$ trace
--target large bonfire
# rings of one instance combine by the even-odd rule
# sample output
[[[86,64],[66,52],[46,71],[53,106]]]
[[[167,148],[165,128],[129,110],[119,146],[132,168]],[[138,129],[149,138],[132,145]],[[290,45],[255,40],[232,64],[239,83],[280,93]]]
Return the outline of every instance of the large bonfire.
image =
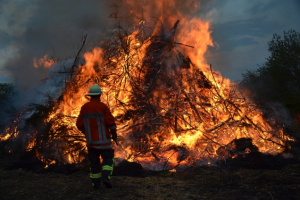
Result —
[[[34,152],[39,159],[47,164],[62,163],[80,163],[85,157],[86,148],[84,136],[76,128],[75,123],[81,107],[88,100],[85,95],[92,84],[99,84],[104,92],[100,99],[108,105],[117,121],[117,128],[119,139],[119,146],[115,145],[116,158],[137,162],[150,169],[160,170],[178,167],[209,164],[230,156],[226,150],[233,140],[244,138],[250,141],[263,153],[278,154],[285,150],[288,138],[272,119],[264,119],[263,113],[228,80],[212,70],[205,60],[204,55],[207,49],[212,43],[209,22],[204,22],[198,18],[188,18],[178,12],[177,15],[168,15],[168,20],[162,16],[155,25],[144,20],[139,20],[136,25],[125,29],[119,26],[113,30],[110,40],[104,42],[103,45],[83,54],[83,62],[79,64],[81,49],[70,68],[63,69],[68,78],[59,98],[50,100],[40,118],[40,124],[22,130],[22,134],[31,136],[27,140],[26,149]],[[3,141],[16,134],[21,130],[18,124],[7,129],[1,140]],[[52,67],[59,65],[46,61],[43,65]],[[167,30],[164,24],[173,24]],[[251,149],[247,149],[245,153],[249,153]],[[45,59],[39,59],[39,64]],[[169,4],[171,10],[174,5]]]

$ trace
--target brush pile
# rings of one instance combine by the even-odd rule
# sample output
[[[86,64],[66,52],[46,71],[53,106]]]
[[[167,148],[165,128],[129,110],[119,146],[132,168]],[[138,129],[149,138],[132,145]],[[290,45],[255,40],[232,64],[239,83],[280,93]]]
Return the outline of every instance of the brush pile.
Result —
[[[186,44],[176,42],[176,32],[179,25],[179,20],[169,31],[165,31],[163,27],[153,30],[146,22],[142,22],[130,30],[119,27],[114,30],[110,40],[105,43],[102,48],[96,48],[83,55],[84,62],[80,63],[80,49],[71,67],[67,68],[61,67],[66,75],[65,86],[58,99],[54,99],[49,96],[43,105],[33,105],[30,116],[26,121],[26,128],[17,126],[18,131],[28,136],[26,148],[31,151],[42,161],[48,164],[61,163],[78,163],[83,161],[85,157],[85,138],[75,127],[76,118],[82,104],[87,101],[84,97],[90,85],[99,84],[104,92],[101,98],[111,109],[118,122],[118,130],[120,146],[116,148],[116,154],[119,158],[140,163],[143,167],[156,170],[163,170],[186,166],[196,166],[210,164],[229,155],[226,149],[232,140],[243,138],[254,143],[252,150],[274,154],[280,153],[290,146],[286,145],[290,139],[277,124],[274,119],[265,119],[262,113],[255,104],[246,98],[229,80],[224,78],[207,65],[200,66],[184,53],[184,48],[194,48]],[[247,152],[252,148],[245,148]]]

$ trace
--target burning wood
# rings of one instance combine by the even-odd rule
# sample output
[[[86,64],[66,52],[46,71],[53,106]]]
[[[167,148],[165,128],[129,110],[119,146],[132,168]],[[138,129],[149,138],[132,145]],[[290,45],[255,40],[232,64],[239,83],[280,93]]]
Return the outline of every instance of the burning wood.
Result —
[[[254,145],[253,146],[252,139],[250,138],[243,138],[239,139],[235,139],[229,143],[225,146],[221,146],[217,151],[217,153],[220,159],[234,158],[240,155],[242,155],[242,156],[250,153],[251,152],[258,152],[258,148]]]
[[[233,156],[232,151],[227,151],[231,141],[242,138],[249,138],[260,152],[275,154],[282,152],[286,147],[286,142],[291,139],[278,127],[274,121],[264,119],[262,112],[227,80],[199,61],[193,61],[190,56],[183,53],[181,43],[175,42],[175,33],[180,21],[177,21],[172,29],[167,32],[162,28],[153,32],[147,23],[143,21],[131,30],[126,30],[120,27],[114,32],[110,40],[104,48],[96,48],[84,54],[85,64],[76,67],[72,66],[70,72],[70,77],[59,101],[54,100],[47,108],[48,109],[38,121],[38,125],[31,126],[29,133],[33,136],[31,148],[39,159],[48,164],[55,163],[77,163],[83,161],[85,152],[84,138],[75,127],[75,121],[81,105],[86,101],[84,95],[91,84],[99,84],[103,89],[104,93],[102,98],[109,106],[118,122],[118,128],[120,147],[116,146],[116,154],[118,158],[137,162],[150,169],[160,170],[186,166],[202,165],[211,163],[226,156]],[[251,147],[252,151],[257,149]],[[82,48],[78,52],[77,58]]]

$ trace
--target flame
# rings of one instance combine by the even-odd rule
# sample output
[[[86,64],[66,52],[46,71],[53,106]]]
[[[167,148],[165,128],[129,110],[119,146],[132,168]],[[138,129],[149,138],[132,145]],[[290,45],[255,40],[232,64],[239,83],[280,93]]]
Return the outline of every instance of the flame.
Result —
[[[12,132],[8,133],[5,135],[1,137],[0,136],[0,141],[5,141],[9,139],[13,134],[15,132]]]
[[[141,163],[145,167],[157,169],[167,168],[171,169],[178,166],[192,165],[196,163],[209,164],[218,157],[216,153],[219,147],[227,144],[234,139],[249,137],[253,139],[253,143],[258,147],[260,152],[276,154],[281,152],[284,142],[287,138],[281,129],[276,130],[281,137],[276,137],[270,132],[274,132],[273,128],[266,122],[261,111],[257,110],[254,104],[237,92],[229,79],[225,79],[219,73],[211,71],[210,66],[206,64],[204,55],[208,47],[213,44],[210,34],[209,23],[196,18],[182,20],[183,24],[178,39],[181,43],[175,47],[170,47],[171,56],[174,48],[179,48],[186,54],[189,59],[195,61],[186,69],[181,69],[172,61],[165,66],[173,68],[164,75],[166,79],[170,79],[175,86],[171,88],[158,86],[149,97],[154,104],[161,108],[157,116],[149,116],[166,119],[170,112],[176,123],[175,128],[171,125],[166,126],[169,122],[159,121],[150,126],[159,126],[145,133],[138,124],[147,125],[147,115],[142,115],[138,117],[131,116],[130,111],[139,109],[137,105],[133,105],[132,96],[136,91],[136,87],[140,90],[146,90],[150,87],[148,83],[136,85],[139,81],[147,79],[147,67],[147,60],[150,56],[146,54],[153,42],[150,37],[143,38],[141,29],[149,26],[145,21],[141,21],[131,34],[121,33],[122,39],[113,36],[108,48],[118,50],[106,55],[110,51],[98,47],[84,54],[85,65],[79,66],[76,78],[64,91],[63,100],[58,103],[57,107],[50,116],[49,121],[55,116],[60,115],[73,117],[72,118],[64,117],[51,128],[56,129],[64,123],[73,128],[70,134],[81,135],[75,128],[75,120],[79,113],[80,108],[87,100],[84,96],[91,84],[97,83],[102,87],[103,91],[102,101],[107,103],[117,120],[119,137],[122,138],[120,147],[116,147],[116,157]],[[78,155],[67,154],[67,163],[74,163]],[[208,86],[198,86],[199,77],[207,82]],[[146,134],[137,140],[138,136],[132,139],[132,135],[136,132]],[[180,48],[181,44],[193,45],[194,48],[184,47]],[[153,31],[153,38],[157,32]],[[225,124],[229,122],[232,126]],[[170,55],[165,55],[166,59]],[[178,131],[176,126],[180,127]],[[107,55],[108,59],[104,60]],[[208,99],[200,99],[204,97]],[[84,141],[80,142],[84,145]]]
[[[12,125],[10,125],[7,129],[6,127],[5,134],[2,136],[0,136],[0,142],[2,141],[6,141],[10,139],[13,140],[17,138],[19,134],[18,126],[19,122],[19,117],[18,117],[13,121]]]
[[[36,139],[37,138],[33,137],[33,140],[28,143],[27,148],[26,146],[27,151],[29,151],[35,147]]]
[[[97,47],[83,54],[85,63],[77,67],[76,74],[70,81],[62,93],[62,98],[55,103],[54,108],[44,123],[51,124],[50,133],[47,146],[59,157],[58,161],[66,163],[74,163],[81,162],[84,158],[80,151],[86,151],[84,136],[74,126],[81,107],[88,100],[85,96],[91,84],[99,84],[104,92],[100,99],[107,104],[115,117],[117,122],[119,141],[119,146],[115,146],[115,157],[141,163],[145,167],[153,169],[169,169],[174,172],[176,167],[204,164],[210,165],[220,157],[217,152],[222,153],[222,148],[233,140],[241,138],[251,138],[261,153],[280,154],[284,149],[285,141],[293,139],[285,135],[282,129],[272,127],[273,122],[264,120],[263,114],[253,103],[237,90],[232,82],[211,69],[204,58],[208,47],[213,45],[210,28],[210,22],[191,16],[200,5],[197,1],[189,1],[189,7],[194,8],[188,15],[178,11],[176,1],[143,1],[139,2],[127,0],[128,10],[137,25],[128,30],[119,29],[111,34],[111,38],[104,47]],[[40,66],[49,67],[50,63],[46,54],[41,60],[34,59],[35,67]],[[155,22],[148,23],[145,19],[152,15],[146,11],[152,11],[160,16]],[[49,165],[57,162],[37,152],[37,157]],[[136,13],[136,6],[140,6],[144,10],[143,15]],[[32,149],[37,141],[33,140],[28,145],[27,149]],[[176,25],[167,32],[164,27]],[[165,26],[161,27],[161,21]],[[225,150],[223,156],[227,155]]]
[[[46,55],[42,58],[34,58],[33,60],[33,64],[35,68],[44,67],[45,69],[50,67],[54,64],[54,60],[49,58],[48,55]]]

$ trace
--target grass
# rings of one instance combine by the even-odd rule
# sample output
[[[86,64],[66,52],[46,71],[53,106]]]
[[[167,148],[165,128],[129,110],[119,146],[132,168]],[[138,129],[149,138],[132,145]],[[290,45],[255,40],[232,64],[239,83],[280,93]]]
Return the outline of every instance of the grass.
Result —
[[[300,176],[299,163],[285,165],[282,169],[273,170],[259,169],[244,169],[228,170],[223,168],[209,167],[200,167],[185,171],[173,173],[167,171],[152,173],[143,178],[124,176],[113,176],[111,180],[114,187],[110,190],[103,187],[99,190],[92,189],[87,169],[82,169],[70,174],[64,174],[52,172],[43,173],[21,169],[8,170],[0,166],[0,199],[6,200],[31,199],[29,200],[39,199],[86,200],[101,199],[105,200],[113,199],[162,200],[185,199],[194,200],[206,199],[213,200],[222,199],[257,200],[264,199],[277,200],[287,200],[300,199]]]

